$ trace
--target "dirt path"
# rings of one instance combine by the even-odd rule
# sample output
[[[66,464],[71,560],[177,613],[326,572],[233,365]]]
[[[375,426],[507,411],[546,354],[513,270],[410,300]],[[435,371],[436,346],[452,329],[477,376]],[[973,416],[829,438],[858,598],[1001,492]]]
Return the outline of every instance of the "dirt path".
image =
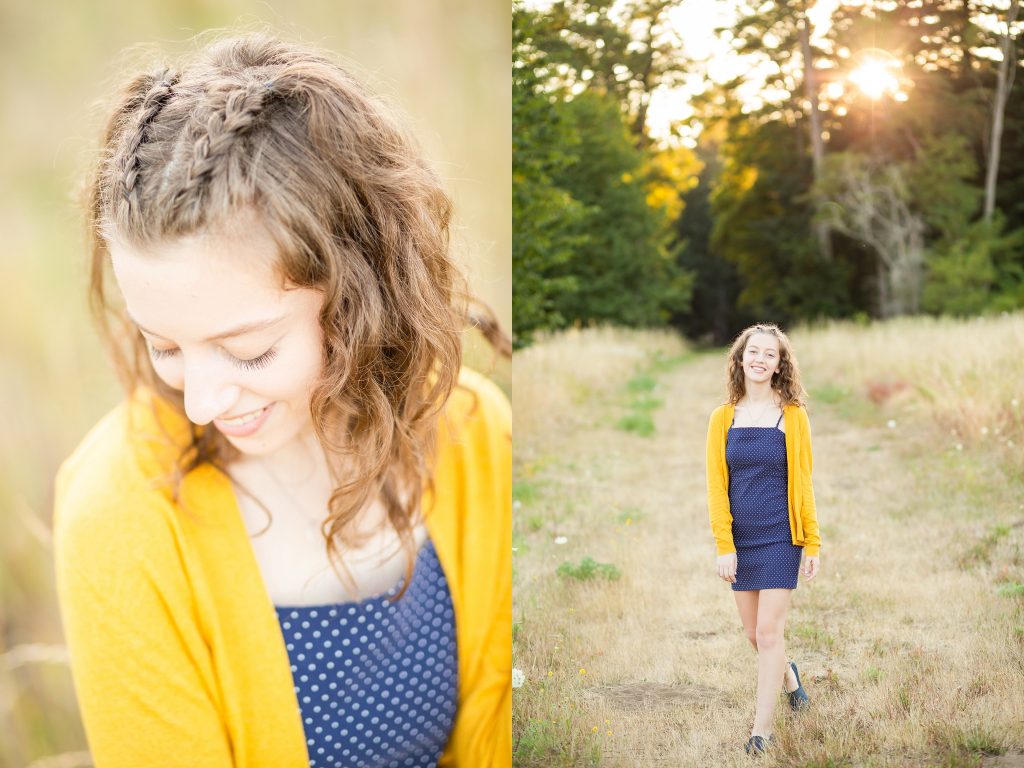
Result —
[[[646,439],[615,428],[614,407],[599,397],[586,402],[533,444],[517,445],[517,473],[540,488],[535,498],[517,506],[516,665],[525,669],[531,682],[516,694],[517,765],[687,766],[747,764],[741,748],[753,719],[756,656],[743,635],[730,587],[716,577],[705,497],[704,449],[708,415],[723,398],[721,356],[701,356],[660,376],[655,394],[666,404],[654,413],[656,432]],[[798,765],[828,758],[835,764],[924,765],[952,757],[977,766],[980,752],[1024,747],[1024,664],[1020,601],[999,595],[982,567],[965,558],[974,541],[984,541],[991,515],[1018,514],[1012,489],[1000,488],[984,466],[951,466],[959,457],[936,448],[934,429],[912,434],[876,418],[850,422],[837,406],[815,403],[810,407],[815,463],[813,478],[823,539],[821,575],[794,591],[787,627],[787,654],[797,662],[815,707],[803,716],[791,716],[779,705],[777,764]],[[558,563],[588,555],[619,567],[620,580],[575,582],[551,576]]]

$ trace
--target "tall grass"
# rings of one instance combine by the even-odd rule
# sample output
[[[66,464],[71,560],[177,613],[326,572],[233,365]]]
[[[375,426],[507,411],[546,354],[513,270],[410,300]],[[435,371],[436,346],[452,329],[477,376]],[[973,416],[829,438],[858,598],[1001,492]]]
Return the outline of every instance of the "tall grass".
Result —
[[[863,325],[847,322],[832,322],[812,328],[800,328],[791,333],[801,367],[813,375],[812,401],[853,398],[903,414],[912,421],[930,420],[948,434],[947,445],[1002,447],[1000,454],[1022,472],[1024,467],[1024,312],[964,320],[925,317],[903,318]],[[864,412],[875,415],[878,411],[870,408]]]

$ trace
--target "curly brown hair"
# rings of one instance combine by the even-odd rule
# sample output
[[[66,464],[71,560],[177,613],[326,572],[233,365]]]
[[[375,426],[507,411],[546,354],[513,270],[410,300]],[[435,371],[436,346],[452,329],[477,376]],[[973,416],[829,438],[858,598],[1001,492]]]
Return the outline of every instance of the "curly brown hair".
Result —
[[[108,241],[114,239],[138,247],[195,234],[223,231],[242,211],[255,211],[278,247],[276,271],[286,285],[322,292],[323,374],[311,397],[312,424],[330,462],[334,488],[322,530],[332,565],[342,543],[353,546],[362,540],[353,531],[355,518],[370,502],[381,500],[406,552],[406,586],[412,577],[415,551],[412,521],[426,491],[432,492],[431,465],[439,415],[457,381],[462,360],[461,333],[468,326],[478,327],[498,353],[510,357],[511,343],[488,308],[471,296],[449,252],[450,201],[414,141],[387,107],[326,53],[258,32],[203,44],[179,62],[131,77],[120,89],[111,104],[99,154],[84,192],[91,247],[90,305],[122,383],[130,396],[141,386],[150,388],[186,419],[182,392],[166,385],[155,373],[145,341],[121,307],[111,302]],[[218,430],[191,425],[191,439],[168,477],[178,503],[182,477],[207,462],[224,471],[240,453]],[[342,478],[339,467],[353,470]]]
[[[743,355],[750,337],[758,333],[770,334],[778,339],[780,355],[779,368],[773,375],[771,383],[772,389],[779,394],[782,406],[793,404],[803,407],[806,405],[807,393],[802,385],[797,360],[788,336],[777,325],[770,323],[759,323],[744,329],[736,338],[730,348],[727,359],[727,380],[728,402],[734,406],[746,393],[743,365]]]

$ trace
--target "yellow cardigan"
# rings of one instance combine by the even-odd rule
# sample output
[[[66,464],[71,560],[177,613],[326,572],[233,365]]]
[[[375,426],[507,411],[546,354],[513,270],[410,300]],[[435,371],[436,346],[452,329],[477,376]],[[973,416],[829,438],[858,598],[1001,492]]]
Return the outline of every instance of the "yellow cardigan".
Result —
[[[177,448],[162,440],[148,403],[154,400],[175,441],[187,434],[188,422],[142,388],[98,422],[57,473],[54,518],[56,575],[60,608],[82,719],[96,768],[183,766],[190,768],[306,768],[310,763],[285,642],[227,477],[207,464],[186,475],[182,491],[189,514],[172,502],[168,489],[153,481],[177,454]],[[449,583],[455,612],[459,682],[458,705],[452,733],[439,765],[466,768],[511,766],[511,415],[508,400],[491,380],[464,369],[454,390],[440,419],[434,495],[424,497],[427,526]]]
[[[820,540],[814,495],[811,479],[812,467],[811,432],[806,410],[798,405],[791,404],[784,407],[785,438],[788,469],[788,504],[792,543],[803,548],[807,556],[819,555]],[[733,420],[735,406],[727,403],[719,406],[711,414],[707,435],[706,462],[708,507],[712,532],[714,536],[718,555],[736,552],[732,532],[732,518],[729,499],[729,473],[726,458],[726,442],[728,429]]]

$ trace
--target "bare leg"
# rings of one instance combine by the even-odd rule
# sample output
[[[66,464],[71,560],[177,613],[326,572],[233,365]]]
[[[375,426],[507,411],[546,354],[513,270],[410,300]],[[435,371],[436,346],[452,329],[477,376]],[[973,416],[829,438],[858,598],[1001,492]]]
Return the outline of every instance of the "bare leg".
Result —
[[[757,623],[758,603],[759,590],[750,590],[748,591],[733,591],[733,593],[747,638],[756,652],[757,650],[756,629]]]
[[[784,683],[786,662],[784,632],[792,589],[766,589],[760,591],[756,629],[756,636],[758,652],[758,675],[757,700],[754,724],[751,735],[770,736],[780,682]]]
[[[747,638],[756,652],[758,649],[756,633],[758,608],[759,601],[758,597],[760,593],[757,589],[747,591],[733,591],[733,593]],[[798,686],[795,675],[789,665],[787,658],[784,667],[785,674],[784,691],[789,692],[796,690]]]

